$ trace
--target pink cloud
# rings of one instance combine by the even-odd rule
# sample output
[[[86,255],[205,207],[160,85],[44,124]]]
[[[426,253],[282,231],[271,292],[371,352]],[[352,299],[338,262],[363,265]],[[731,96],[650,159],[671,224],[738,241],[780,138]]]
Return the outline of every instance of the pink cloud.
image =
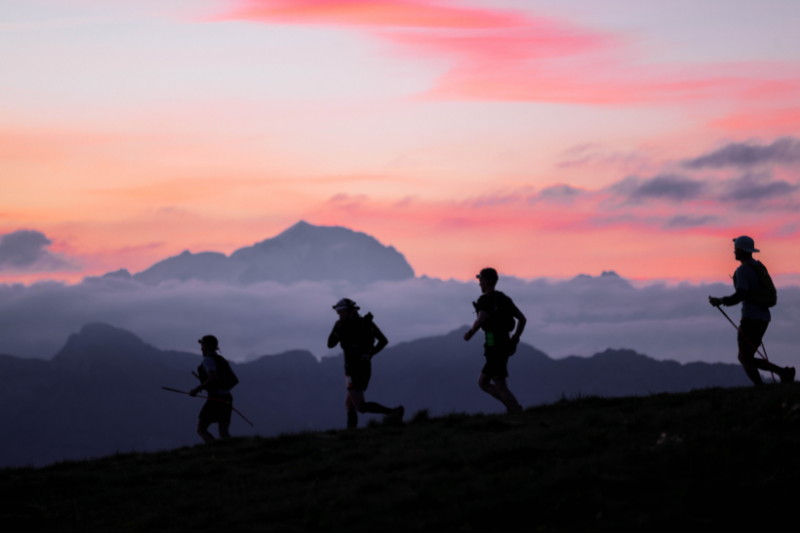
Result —
[[[508,243],[524,240],[530,232],[562,235],[564,243],[583,241],[586,236],[623,232],[636,236],[636,242],[655,237],[676,240],[679,235],[710,238],[750,232],[784,238],[787,234],[787,224],[794,222],[800,201],[800,176],[793,167],[781,166],[776,159],[763,162],[767,167],[756,173],[737,167],[716,173],[703,168],[696,172],[689,168],[642,177],[626,177],[608,186],[597,188],[578,188],[562,184],[534,190],[526,186],[451,202],[417,200],[398,204],[394,201],[361,197],[357,203],[347,196],[338,197],[311,213],[309,218],[324,223],[341,223],[345,218],[366,227],[385,228],[389,233],[412,239],[432,234],[443,247],[459,247],[455,241],[464,241],[464,246],[486,237]],[[751,146],[766,153],[774,148],[774,142]]]
[[[572,58],[564,58],[554,55],[539,59],[530,56],[525,62],[496,62],[492,65],[487,61],[453,69],[444,75],[426,96],[430,98],[518,101],[603,105],[651,103],[682,103],[713,100],[720,102],[776,99],[794,101],[800,90],[800,79],[786,79],[782,69],[777,68],[771,73],[760,73],[756,78],[748,75],[748,65],[707,65],[703,67],[685,68],[654,65],[634,65],[607,55],[590,54],[586,54]],[[770,75],[776,79],[761,79]]]
[[[635,60],[635,44],[626,38],[553,19],[532,16],[519,10],[487,8],[465,8],[440,0],[239,0],[233,9],[215,20],[245,20],[274,24],[319,24],[347,27],[369,32],[420,58],[443,57],[451,59],[454,64],[423,97],[430,99],[521,101],[600,105],[654,103],[682,103],[713,100],[719,102],[762,100],[796,102],[800,93],[800,76],[795,65],[741,64],[692,67],[648,64]]]
[[[800,132],[800,109],[796,108],[772,110],[752,111],[744,113],[735,113],[712,121],[711,125],[722,130],[736,132],[763,133],[769,135],[776,135]]]
[[[601,206],[605,194],[585,190],[585,198],[568,205],[540,202],[530,205],[521,193],[515,202],[512,194],[501,195],[503,202],[489,202],[487,197],[456,202],[417,201],[399,208],[386,201],[372,199],[362,202],[355,209],[341,210],[328,203],[308,214],[308,221],[319,224],[343,225],[378,236],[382,242],[393,245],[403,252],[419,274],[470,279],[477,270],[490,262],[505,272],[521,276],[566,276],[611,269],[636,278],[683,278],[706,279],[722,277],[726,272],[719,271],[717,259],[721,249],[727,253],[730,237],[749,233],[774,252],[769,257],[770,268],[778,272],[793,272],[798,255],[792,245],[788,224],[795,220],[792,213],[774,211],[741,213],[732,219],[714,205],[675,206],[659,203],[610,210]]]
[[[219,20],[248,20],[272,23],[295,24],[312,24],[358,26],[381,28],[391,27],[469,29],[504,28],[525,25],[525,18],[516,12],[452,7],[439,2],[404,0],[242,0],[229,12],[214,19]]]

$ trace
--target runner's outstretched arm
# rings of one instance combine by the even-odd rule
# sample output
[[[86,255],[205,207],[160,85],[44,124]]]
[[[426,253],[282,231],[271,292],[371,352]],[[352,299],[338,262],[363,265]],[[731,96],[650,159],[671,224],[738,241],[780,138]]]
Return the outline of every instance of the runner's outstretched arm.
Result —
[[[737,289],[733,295],[720,298],[713,297],[709,296],[709,301],[711,305],[717,307],[721,305],[724,305],[729,307],[737,304],[745,300],[747,292],[742,289]]]
[[[733,295],[724,297],[721,299],[723,305],[728,306],[732,306],[737,304],[745,300],[746,295],[746,291],[742,289],[737,289]]]

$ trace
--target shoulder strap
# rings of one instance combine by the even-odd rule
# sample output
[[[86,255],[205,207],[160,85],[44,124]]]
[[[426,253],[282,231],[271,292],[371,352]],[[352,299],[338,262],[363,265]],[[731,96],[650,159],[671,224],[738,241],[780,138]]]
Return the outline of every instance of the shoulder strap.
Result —
[[[762,289],[769,288],[765,284],[766,278],[770,278],[769,274],[765,266],[760,261],[755,260],[744,263],[756,274],[757,279],[758,279]]]
[[[755,265],[750,261],[749,261],[742,263],[755,273],[757,278],[759,281],[759,283],[761,283],[760,274],[758,270]]]
[[[753,292],[753,301],[758,304],[768,307],[774,307],[777,303],[777,291],[769,273],[765,265],[759,261],[755,261],[744,263],[755,273],[759,283],[759,288]]]
[[[214,360],[217,366],[217,371],[218,375],[225,374],[229,374],[231,370],[230,371],[230,366],[228,362],[224,357],[216,353],[211,356]]]

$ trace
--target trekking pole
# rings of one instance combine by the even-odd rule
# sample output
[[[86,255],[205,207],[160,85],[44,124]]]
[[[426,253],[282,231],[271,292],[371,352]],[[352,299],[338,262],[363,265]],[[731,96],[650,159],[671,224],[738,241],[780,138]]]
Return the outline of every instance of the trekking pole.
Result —
[[[245,416],[234,407],[232,406],[231,402],[200,395],[198,394],[196,397],[227,404],[231,406],[231,409],[244,419],[247,423],[254,427],[254,424],[248,420]],[[162,386],[161,389],[169,391],[184,394],[191,396],[191,394],[187,392]]]
[[[715,306],[725,317],[734,327],[741,336],[747,341],[750,346],[754,348],[759,355],[767,362],[769,362],[766,353],[765,347],[762,341],[762,346],[764,349],[764,354],[762,354],[758,347],[753,344],[750,339],[743,335],[740,329],[725,312],[720,306]],[[776,381],[773,373],[770,369],[770,373],[774,384]]]

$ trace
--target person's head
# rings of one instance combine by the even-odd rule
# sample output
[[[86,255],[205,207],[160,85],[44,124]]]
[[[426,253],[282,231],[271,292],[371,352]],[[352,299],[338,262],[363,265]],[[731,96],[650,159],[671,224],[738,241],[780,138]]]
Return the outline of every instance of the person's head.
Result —
[[[482,293],[491,292],[495,287],[498,281],[499,277],[497,271],[493,268],[486,268],[482,269],[476,277],[479,281],[479,283]]]
[[[207,354],[216,353],[219,349],[219,345],[218,341],[216,337],[212,335],[207,335],[198,340],[203,354]]]
[[[734,239],[733,238],[735,259],[741,261],[752,259],[752,254],[761,251],[755,248],[754,241],[751,237],[745,236],[741,236]]]
[[[353,312],[357,311],[360,309],[355,302],[347,298],[341,298],[333,307],[333,308],[341,318],[345,318]]]

